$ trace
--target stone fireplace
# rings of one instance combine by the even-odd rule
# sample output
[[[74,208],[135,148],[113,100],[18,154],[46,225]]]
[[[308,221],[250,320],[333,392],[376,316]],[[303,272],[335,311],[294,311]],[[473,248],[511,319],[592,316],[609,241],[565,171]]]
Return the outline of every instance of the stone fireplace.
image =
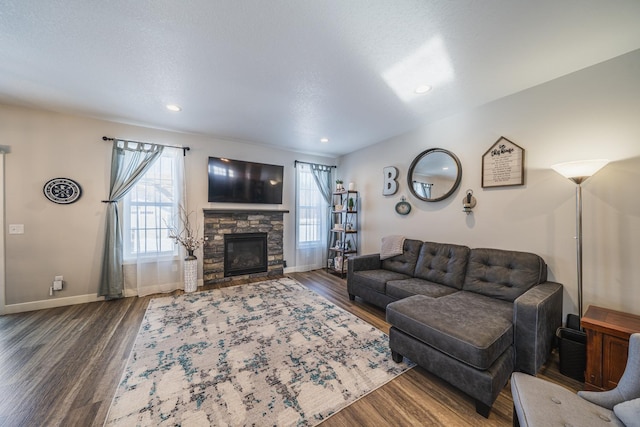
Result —
[[[208,285],[245,277],[260,277],[281,276],[283,272],[283,215],[289,211],[281,210],[242,210],[220,209],[204,209],[204,231],[205,241],[203,249],[203,284]],[[265,237],[263,246],[266,242],[266,251],[265,255],[266,267],[262,264],[259,269],[256,265],[247,266],[261,261],[256,258],[261,258],[259,247],[252,247],[258,234]],[[225,240],[233,242],[232,254],[228,254],[229,246],[225,251]],[[247,237],[254,240],[253,244],[248,242]]]

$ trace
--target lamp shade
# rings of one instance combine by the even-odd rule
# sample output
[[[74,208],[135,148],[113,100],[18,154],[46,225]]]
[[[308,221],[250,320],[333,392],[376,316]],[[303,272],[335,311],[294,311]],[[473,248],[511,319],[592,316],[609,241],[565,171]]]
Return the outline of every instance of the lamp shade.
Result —
[[[575,161],[556,164],[551,166],[555,171],[567,178],[579,184],[580,183],[597,172],[605,166],[610,161],[605,159],[597,159],[595,160],[591,160]]]

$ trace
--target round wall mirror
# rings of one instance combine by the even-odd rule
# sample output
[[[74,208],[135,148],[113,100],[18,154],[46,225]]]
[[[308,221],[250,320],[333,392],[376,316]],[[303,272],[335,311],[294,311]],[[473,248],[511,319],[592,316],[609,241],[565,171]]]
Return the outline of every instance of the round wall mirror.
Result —
[[[407,177],[410,191],[413,195],[421,200],[431,202],[441,201],[451,196],[460,184],[462,173],[461,164],[457,156],[447,150],[436,148],[432,148],[423,152],[414,159],[409,169]]]

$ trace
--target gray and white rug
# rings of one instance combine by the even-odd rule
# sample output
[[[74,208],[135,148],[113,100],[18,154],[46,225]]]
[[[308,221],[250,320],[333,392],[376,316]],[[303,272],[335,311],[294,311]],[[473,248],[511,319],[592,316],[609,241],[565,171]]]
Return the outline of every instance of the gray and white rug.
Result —
[[[274,280],[178,296],[153,299],[150,303],[105,422],[106,426],[158,425],[205,426],[273,425],[282,426],[313,426],[412,367],[405,363],[397,364],[391,360],[387,336],[369,324],[334,305],[290,278]]]

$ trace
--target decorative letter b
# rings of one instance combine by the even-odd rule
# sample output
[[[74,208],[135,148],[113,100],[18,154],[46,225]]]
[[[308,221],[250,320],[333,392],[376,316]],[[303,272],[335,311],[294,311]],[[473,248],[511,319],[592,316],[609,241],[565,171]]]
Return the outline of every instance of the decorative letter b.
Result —
[[[383,196],[391,195],[395,194],[398,189],[398,182],[395,180],[398,176],[398,169],[392,166],[388,166],[383,168],[384,179],[383,192]]]

